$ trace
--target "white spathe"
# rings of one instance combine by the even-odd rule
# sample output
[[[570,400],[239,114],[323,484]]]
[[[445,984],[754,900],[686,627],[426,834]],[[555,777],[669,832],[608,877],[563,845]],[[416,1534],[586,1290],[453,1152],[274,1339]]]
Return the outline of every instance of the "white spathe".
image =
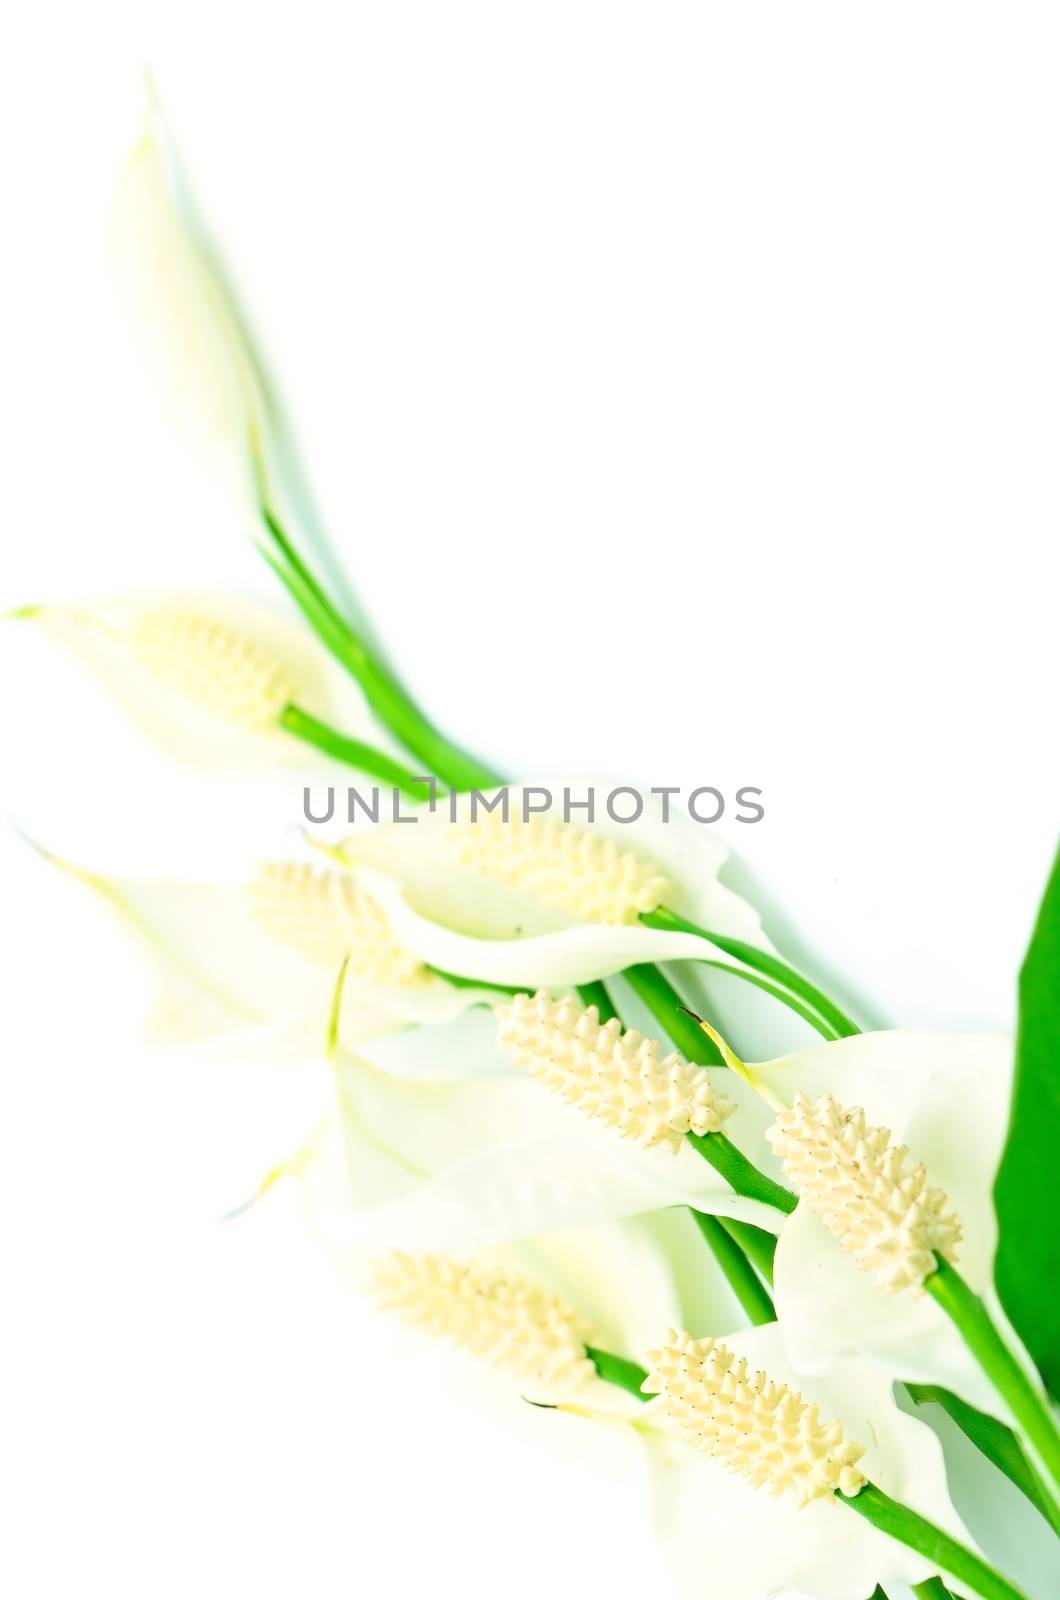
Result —
[[[648,928],[635,920],[625,924],[584,921],[468,868],[461,858],[446,799],[440,798],[434,813],[419,807],[417,825],[385,825],[354,834],[342,846],[347,859],[369,870],[364,875],[401,941],[431,965],[491,983],[550,988],[586,983],[640,963],[707,959],[738,968],[741,964],[694,935]],[[595,789],[598,810],[591,831],[653,862],[667,885],[663,903],[702,927],[770,950],[755,909],[720,882],[719,873],[729,852],[711,828],[682,816],[672,806],[670,820],[663,822],[662,801],[648,794],[639,820],[623,825],[600,813],[611,783],[568,779],[526,787],[548,789],[561,809],[565,790],[577,799]],[[520,815],[523,787],[509,786],[512,815]],[[467,822],[471,801],[461,796],[457,815]],[[574,820],[566,825],[578,831],[588,825]]]
[[[828,1091],[845,1107],[863,1107],[871,1123],[891,1129],[895,1143],[909,1146],[911,1160],[924,1162],[930,1182],[944,1189],[963,1228],[955,1265],[974,1291],[992,1301],[992,1266],[998,1235],[991,1190],[1007,1131],[1013,1067],[1012,1043],[1002,1036],[933,1034],[897,1031],[861,1035],[807,1049],[749,1070],[787,1103],[798,1089],[814,1098]],[[972,1404],[1007,1421],[1008,1415],[954,1327],[929,1294],[908,1290],[887,1294],[844,1250],[804,1200],[780,1230],[775,1265],[775,1296],[789,1357],[798,1371],[819,1374],[837,1359],[856,1354],[878,1363],[894,1377],[947,1387]]]
[[[268,403],[258,363],[202,237],[191,222],[153,95],[148,106],[146,129],[128,161],[117,190],[110,226],[109,254],[116,282],[136,341],[166,409],[196,452],[202,456],[249,518],[254,512],[268,432]]]
[[[179,595],[130,595],[28,608],[22,626],[35,625],[74,655],[134,726],[171,760],[221,773],[252,773],[280,766],[305,765],[307,758],[343,780],[358,781],[353,769],[338,766],[281,727],[278,718],[288,700],[324,722],[337,724],[343,732],[390,752],[393,744],[372,724],[359,689],[307,627],[279,610],[234,595],[196,592]],[[18,629],[4,635],[17,667]]]
[[[824,1600],[864,1600],[877,1586],[919,1583],[939,1570],[926,1559],[872,1527],[859,1514],[833,1497],[800,1508],[790,1496],[775,1497],[752,1487],[665,1430],[662,1417],[657,1427],[640,1426],[650,1465],[655,1523],[680,1594],[690,1600],[718,1594],[728,1600],[756,1600],[790,1591]],[[941,1446],[928,1426],[898,1410],[888,1376],[867,1362],[849,1359],[836,1362],[827,1375],[808,1378],[797,1371],[785,1351],[781,1326],[772,1325],[722,1336],[726,1346],[753,1366],[819,1404],[822,1419],[840,1418],[848,1438],[866,1446],[859,1465],[871,1482],[974,1549],[974,1544],[950,1501]]]
[[[688,1144],[676,1154],[660,1149],[644,1151],[565,1104],[528,1078],[431,1078],[399,1076],[350,1053],[340,1053],[334,1066],[338,1105],[307,1149],[289,1164],[304,1177],[308,1193],[325,1199],[323,1211],[353,1259],[383,1245],[410,1250],[472,1250],[564,1227],[604,1221],[682,1205],[776,1229],[780,1216],[771,1208],[737,1195]]]
[[[150,966],[154,988],[144,1033],[149,1043],[170,1046],[247,1030],[246,1048],[254,1048],[263,1027],[270,1029],[271,1051],[296,1060],[310,1051],[323,1052],[343,961],[340,949],[330,961],[269,929],[258,914],[253,882],[229,881],[204,882],[106,876],[69,863],[36,846],[43,857],[102,898],[123,925]],[[446,1022],[482,1000],[481,992],[430,979],[405,987],[359,978],[351,958],[342,983],[337,1036],[349,1044],[385,1034],[406,1024]]]

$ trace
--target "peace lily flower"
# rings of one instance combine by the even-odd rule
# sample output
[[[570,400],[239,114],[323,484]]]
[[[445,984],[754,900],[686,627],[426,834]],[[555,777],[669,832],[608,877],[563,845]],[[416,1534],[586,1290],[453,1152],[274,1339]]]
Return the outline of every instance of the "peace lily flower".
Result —
[[[993,1180],[1004,1142],[1013,1066],[1011,1045],[1002,1037],[889,1033],[863,1035],[806,1050],[772,1062],[746,1067],[721,1041],[729,1064],[773,1105],[777,1119],[766,1135],[801,1199],[780,1233],[775,1260],[775,1295],[788,1353],[800,1371],[820,1372],[841,1356],[857,1352],[906,1381],[938,1384],[1006,1423],[1014,1422],[1054,1478],[1060,1450],[1033,1368],[998,1305],[991,1278],[997,1231],[992,1201]]]
[[[236,598],[202,594],[173,598],[142,596],[78,604],[25,606],[12,616],[35,623],[82,661],[135,725],[171,758],[216,769],[256,770],[264,766],[305,761],[307,743],[376,773],[387,784],[406,785],[406,769],[373,745],[335,732],[328,719],[339,720],[345,728],[368,730],[369,720],[360,694],[311,633],[275,611]]]
[[[706,1579],[732,1600],[753,1600],[788,1588],[827,1600],[851,1600],[895,1583],[919,1584],[939,1572],[991,1600],[1018,1600],[1018,1592],[984,1562],[949,1499],[939,1444],[923,1424],[897,1410],[888,1376],[859,1360],[839,1360],[825,1377],[807,1379],[794,1370],[785,1355],[782,1324],[697,1340],[670,1329],[661,1346],[648,1355],[644,1391],[655,1396],[648,1411],[663,1431],[644,1433],[653,1471],[655,1516],[683,1594],[702,1596]]]
[[[640,1150],[601,1123],[590,1120],[523,1075],[490,1075],[506,1070],[489,1013],[468,1013],[454,1023],[461,1076],[426,1076],[424,1045],[435,1033],[351,1051],[339,1049],[334,1056],[336,1106],[304,1148],[281,1168],[298,1176],[312,1207],[341,1232],[334,1247],[355,1257],[379,1243],[411,1251],[475,1250],[550,1230],[616,1219],[682,1205],[768,1227],[777,1225],[776,1213],[767,1204],[736,1194],[725,1179],[688,1147],[675,1154],[665,1149]],[[420,1058],[416,1077],[394,1068],[394,1056],[414,1052]]]
[[[144,133],[127,163],[116,197],[110,232],[110,257],[134,333],[153,378],[172,415],[196,449],[204,453],[250,508],[264,484],[264,453],[269,429],[267,400],[259,366],[207,248],[181,193],[156,102],[151,94]]]
[[[591,825],[532,816],[523,822],[523,788],[509,787],[509,820],[485,811],[475,795],[444,797],[419,811],[418,826],[386,825],[352,835],[342,847],[346,859],[370,871],[373,889],[399,939],[432,967],[505,986],[560,988],[583,984],[641,963],[708,958],[737,969],[743,965],[694,934],[645,926],[638,918],[664,902],[697,923],[769,951],[756,911],[718,880],[728,851],[708,828],[674,816],[664,823],[662,806],[648,796],[640,819],[626,826],[598,815]],[[570,782],[547,785],[559,805],[566,790],[574,803],[585,797],[585,785]]]
[[[439,1022],[457,1016],[484,996],[473,988],[455,988],[430,973],[394,939],[377,904],[352,874],[301,861],[281,860],[257,863],[245,879],[226,883],[111,877],[88,871],[33,845],[46,859],[99,895],[128,929],[151,964],[156,990],[145,1033],[155,1043],[175,1043],[268,1024],[280,1030],[287,1025],[286,1053],[294,1055],[323,1043],[339,974],[344,974],[338,1032],[348,1043],[385,1033],[406,1023]]]

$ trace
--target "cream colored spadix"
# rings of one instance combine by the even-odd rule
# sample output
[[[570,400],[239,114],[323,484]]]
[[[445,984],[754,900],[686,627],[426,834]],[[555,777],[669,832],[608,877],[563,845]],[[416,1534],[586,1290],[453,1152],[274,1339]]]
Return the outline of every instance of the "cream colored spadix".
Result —
[[[602,1025],[595,1006],[584,1007],[572,996],[552,999],[543,989],[533,996],[517,995],[498,1010],[499,1042],[530,1075],[588,1114],[647,1148],[663,1144],[678,1152],[687,1133],[716,1133],[736,1106],[715,1088],[708,1071],[685,1062],[676,1052],[661,1057],[659,1043],[633,1030],[623,1030],[616,1018]]]
[[[865,1447],[846,1439],[841,1421],[822,1421],[817,1407],[785,1384],[774,1382],[712,1338],[692,1339],[687,1333],[668,1330],[663,1346],[647,1355],[648,1374],[642,1388],[657,1397],[651,1406],[668,1417],[682,1435],[732,1473],[775,1495],[791,1492],[802,1506],[838,1491],[848,1496],[857,1494],[867,1480],[857,1466]]]
[[[344,960],[351,974],[368,982],[395,988],[423,987],[434,981],[423,965],[400,945],[391,932],[383,912],[349,873],[327,870],[296,862],[262,863],[246,888],[252,916],[265,933],[309,961],[335,971]]]
[[[128,641],[137,661],[154,677],[206,713],[245,731],[263,733],[275,730],[284,707],[294,699],[297,687],[289,680],[284,665],[268,654],[253,638],[215,618],[178,605],[156,605],[135,615]]]
[[[878,1287],[889,1292],[920,1286],[935,1267],[935,1253],[953,1261],[962,1230],[943,1190],[928,1184],[926,1170],[920,1162],[907,1167],[908,1148],[893,1144],[889,1129],[869,1125],[861,1108],[843,1108],[829,1092],[814,1100],[799,1092],[790,1109],[781,1108],[767,1137],[794,1187],[863,1270],[874,1274]]]
[[[494,879],[580,921],[615,926],[629,925],[664,901],[671,886],[659,867],[647,857],[621,846],[604,834],[553,818],[506,819],[492,811],[453,826],[451,841],[460,865],[482,877]]]
[[[369,1284],[380,1303],[416,1326],[504,1369],[548,1395],[578,1389],[596,1375],[585,1349],[591,1332],[575,1310],[557,1296],[506,1266],[472,1261],[463,1262],[445,1254],[410,1254],[395,1252],[374,1265]]]

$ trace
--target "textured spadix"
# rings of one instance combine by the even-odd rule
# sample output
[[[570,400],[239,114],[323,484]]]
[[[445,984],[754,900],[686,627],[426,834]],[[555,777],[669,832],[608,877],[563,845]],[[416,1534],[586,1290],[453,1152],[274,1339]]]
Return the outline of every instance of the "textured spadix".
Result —
[[[269,935],[310,962],[335,969],[346,959],[351,974],[368,982],[396,988],[421,987],[433,981],[423,965],[396,941],[382,911],[350,874],[316,868],[303,863],[274,862],[261,865],[246,890],[253,917]]]
[[[906,1167],[908,1148],[892,1144],[890,1130],[869,1125],[862,1110],[844,1108],[827,1092],[814,1101],[799,1092],[790,1110],[782,1110],[766,1136],[796,1189],[862,1269],[873,1273],[880,1288],[889,1291],[920,1286],[935,1267],[935,1253],[953,1261],[962,1230],[943,1190],[929,1185],[923,1164]]]
[[[552,998],[543,990],[533,996],[519,995],[498,1009],[499,1043],[534,1077],[580,1109],[647,1148],[663,1143],[676,1152],[688,1131],[700,1135],[718,1131],[735,1108],[733,1102],[716,1090],[708,1072],[685,1061],[676,1052],[660,1058],[660,1044],[634,1030],[623,1030],[616,1018],[601,1025],[596,1007],[583,1008],[574,997]]]
[[[505,1266],[472,1261],[462,1262],[444,1254],[407,1254],[396,1251],[375,1265],[370,1284],[381,1304],[415,1325],[509,1371],[518,1378],[531,1381],[543,1393],[552,1394],[578,1388],[596,1374],[585,1350],[591,1333],[576,1311],[557,1296]]]
[[[865,1452],[862,1446],[846,1439],[841,1421],[821,1421],[818,1408],[783,1383],[776,1383],[712,1338],[692,1339],[687,1333],[668,1330],[663,1346],[647,1355],[648,1374],[642,1389],[657,1396],[652,1407],[667,1416],[685,1437],[736,1475],[777,1495],[791,1491],[802,1505],[837,1491],[854,1496],[867,1481],[855,1464]]]
[[[141,611],[134,621],[129,642],[138,660],[154,677],[204,711],[248,732],[274,731],[284,707],[294,698],[295,691],[282,664],[273,659],[254,639],[216,619],[178,606],[158,606]]]
[[[489,812],[453,826],[451,838],[461,865],[481,876],[496,880],[583,921],[617,926],[633,924],[641,912],[652,910],[665,900],[670,885],[654,862],[594,831],[554,819],[512,817],[507,822],[499,812]]]

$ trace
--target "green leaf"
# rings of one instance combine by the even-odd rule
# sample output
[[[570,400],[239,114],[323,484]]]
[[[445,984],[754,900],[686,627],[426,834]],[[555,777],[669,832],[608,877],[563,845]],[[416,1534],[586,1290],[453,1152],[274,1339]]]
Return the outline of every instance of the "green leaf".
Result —
[[[1007,1314],[1026,1345],[1052,1394],[1060,1398],[1060,1297],[1057,1293],[1055,1227],[1057,1162],[1060,1158],[1060,857],[1058,853],[1019,979],[1019,1016],[1012,1112],[1006,1147],[994,1188],[1001,1238],[995,1270],[998,1292]]]

